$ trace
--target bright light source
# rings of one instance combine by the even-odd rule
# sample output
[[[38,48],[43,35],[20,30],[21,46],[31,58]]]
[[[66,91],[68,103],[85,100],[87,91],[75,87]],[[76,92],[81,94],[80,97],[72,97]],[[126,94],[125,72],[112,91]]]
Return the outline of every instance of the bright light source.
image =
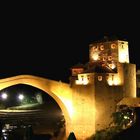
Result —
[[[92,59],[96,61],[97,60],[99,59],[99,55],[98,52],[96,52],[92,55]]]
[[[108,65],[110,66],[109,67],[112,69],[113,69],[117,66],[113,63],[112,63]]]
[[[2,133],[6,132],[6,129],[2,129]]]
[[[74,113],[74,109],[72,103],[70,101],[66,100],[63,102],[65,102],[68,109],[68,110],[70,117],[72,117]]]
[[[18,98],[20,99],[18,100],[23,100],[24,99],[24,95],[23,94],[19,94]]]
[[[121,84],[121,80],[117,74],[111,75],[111,73],[107,79],[107,81],[110,86],[115,85],[120,85]]]
[[[1,97],[3,98],[1,99],[7,99],[8,95],[6,93],[2,93]]]
[[[124,119],[128,119],[129,117],[128,116],[124,116]]]

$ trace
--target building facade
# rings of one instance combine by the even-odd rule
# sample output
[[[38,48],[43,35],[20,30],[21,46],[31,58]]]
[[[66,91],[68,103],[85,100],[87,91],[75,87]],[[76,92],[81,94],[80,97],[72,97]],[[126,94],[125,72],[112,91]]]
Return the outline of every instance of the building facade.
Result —
[[[77,127],[73,127],[74,131],[80,131],[76,129],[82,128],[84,131],[83,126],[87,127],[83,133],[88,133],[91,129],[95,132],[99,130],[104,129],[108,127],[112,121],[112,113],[116,111],[117,105],[123,98],[136,98],[136,65],[129,62],[129,50],[127,41],[117,40],[105,41],[90,43],[89,48],[89,61],[86,65],[79,64],[71,68],[72,72],[72,76],[70,78],[70,82],[71,88],[76,92],[73,92],[73,101],[75,113],[75,116],[78,116],[74,124],[74,120],[72,125]],[[91,123],[95,127],[91,128]],[[82,115],[79,117],[80,113]]]

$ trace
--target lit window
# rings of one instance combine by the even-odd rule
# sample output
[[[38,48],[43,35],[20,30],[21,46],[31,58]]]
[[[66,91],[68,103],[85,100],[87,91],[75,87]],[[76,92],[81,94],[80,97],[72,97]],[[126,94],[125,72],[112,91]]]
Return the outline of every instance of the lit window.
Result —
[[[100,50],[104,50],[104,45],[101,45],[100,48]]]
[[[114,75],[112,75],[112,81],[114,79]]]
[[[110,66],[109,67],[112,69],[113,69],[117,66],[113,63],[108,65]]]
[[[92,54],[92,59],[96,61],[97,60],[99,59],[99,54],[98,53],[100,52],[94,52],[93,56]]]
[[[84,76],[82,74],[81,78],[82,82],[84,80]]]
[[[76,83],[76,85],[87,85],[89,82],[88,75],[83,76],[85,75],[79,75],[78,78],[79,79],[75,81]]]
[[[110,68],[112,68],[112,64],[108,64]]]
[[[102,76],[98,76],[98,81],[102,81]]]
[[[111,48],[114,49],[116,48],[116,44],[112,43],[114,44],[111,44]]]
[[[92,49],[95,50],[96,48],[96,46],[93,46]]]
[[[107,60],[105,59],[107,58],[103,57],[103,61]]]
[[[112,60],[112,56],[108,56],[108,60],[111,61]]]

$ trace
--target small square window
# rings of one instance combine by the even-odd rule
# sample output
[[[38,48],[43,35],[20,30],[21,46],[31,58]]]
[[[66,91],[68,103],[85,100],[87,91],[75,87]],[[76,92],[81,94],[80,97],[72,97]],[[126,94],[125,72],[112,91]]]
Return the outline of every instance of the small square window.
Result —
[[[111,44],[111,48],[114,49],[116,48],[116,44],[112,43],[114,44]]]
[[[105,57],[102,58],[104,62],[105,60],[106,62],[106,58]]]
[[[98,76],[98,81],[102,81],[102,76]]]
[[[108,60],[111,61],[112,60],[112,56],[108,56]]]
[[[104,50],[104,45],[100,45],[100,50]]]

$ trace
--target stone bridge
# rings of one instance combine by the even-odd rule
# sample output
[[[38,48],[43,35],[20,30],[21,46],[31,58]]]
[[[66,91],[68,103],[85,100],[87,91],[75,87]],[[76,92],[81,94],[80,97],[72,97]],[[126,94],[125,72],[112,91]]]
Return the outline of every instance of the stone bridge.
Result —
[[[77,90],[76,92],[73,88],[71,88],[70,84],[64,83],[60,81],[57,81],[51,80],[41,77],[30,75],[19,75],[17,76],[10,77],[8,78],[0,79],[0,90],[1,90],[8,87],[19,84],[23,84],[30,85],[39,89],[40,89],[50,95],[57,103],[61,109],[64,115],[66,125],[66,136],[67,138],[70,133],[70,132],[74,132],[76,136],[76,138],[80,140],[89,137],[94,133],[94,119],[91,112],[90,108],[92,108],[90,104],[88,107],[87,107],[89,111],[87,111],[83,118],[82,109],[82,103],[80,103],[80,99],[78,105],[76,99],[78,98],[73,98],[75,97],[74,94],[77,94]],[[85,104],[84,106],[85,110],[87,110]],[[82,93],[82,89],[78,92]],[[92,117],[93,120],[91,121],[90,117]],[[76,109],[78,106],[78,111],[76,111]],[[81,111],[81,112],[79,111],[80,109]],[[88,125],[88,127],[85,126]],[[87,102],[88,104],[88,99]],[[74,112],[75,110],[75,114]],[[90,125],[90,129],[89,127]]]
[[[18,76],[11,77],[9,78],[1,79],[0,82],[0,90],[1,90],[10,86],[18,84],[23,84],[30,85],[42,90],[50,95],[57,103],[61,109],[64,115],[66,123],[66,131],[68,135],[70,132],[71,117],[73,109],[72,108],[72,94],[71,90],[69,86],[69,84],[62,83],[61,81],[59,82],[43,78],[35,76],[29,75],[20,75]]]

